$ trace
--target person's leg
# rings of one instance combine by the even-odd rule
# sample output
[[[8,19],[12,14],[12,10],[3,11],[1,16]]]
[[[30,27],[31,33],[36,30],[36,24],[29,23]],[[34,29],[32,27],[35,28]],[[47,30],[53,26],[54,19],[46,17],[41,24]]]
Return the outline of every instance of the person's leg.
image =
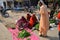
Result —
[[[47,30],[45,29],[42,34],[45,38],[47,35]]]
[[[42,35],[43,29],[41,26],[39,29],[39,36]]]
[[[48,27],[44,27],[43,30],[42,35],[45,37],[47,37],[47,32],[49,28]]]
[[[59,32],[59,40],[60,40],[60,30]]]

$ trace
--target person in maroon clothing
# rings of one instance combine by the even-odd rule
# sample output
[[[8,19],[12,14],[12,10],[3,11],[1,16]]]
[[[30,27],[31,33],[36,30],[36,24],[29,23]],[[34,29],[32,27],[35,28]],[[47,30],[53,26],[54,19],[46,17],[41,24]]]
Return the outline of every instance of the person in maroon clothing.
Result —
[[[23,29],[24,28],[29,27],[29,23],[24,17],[23,15],[22,18],[17,21],[16,25],[17,25],[19,29]]]

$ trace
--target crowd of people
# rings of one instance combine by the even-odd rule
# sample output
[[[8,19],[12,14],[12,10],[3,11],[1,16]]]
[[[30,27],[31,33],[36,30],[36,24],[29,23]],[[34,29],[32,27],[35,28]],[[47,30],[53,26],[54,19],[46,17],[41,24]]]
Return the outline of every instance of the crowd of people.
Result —
[[[31,29],[38,23],[39,23],[39,36],[42,37],[48,37],[48,35],[47,34],[50,27],[50,24],[49,19],[53,19],[54,11],[53,9],[49,14],[48,9],[47,5],[42,1],[44,0],[40,0],[38,3],[39,8],[38,9],[39,11],[38,12],[40,16],[40,17],[41,18],[37,19],[35,14],[33,12],[32,15],[28,13],[26,16],[26,19],[23,15],[17,22],[16,25],[18,26],[19,30],[21,30],[27,27],[30,29]],[[59,34],[59,40],[60,40],[60,10],[59,10],[56,16],[58,22],[57,22]],[[48,16],[50,15],[50,17]],[[52,14],[50,14],[50,13],[51,13]],[[38,20],[39,20],[40,21],[38,21]]]
[[[49,35],[47,35],[49,28],[50,24],[49,19],[49,15],[50,15],[50,19],[53,18],[53,13],[54,9],[51,13],[51,16],[50,14],[49,14],[47,5],[41,0],[39,2],[39,4],[40,8],[38,14],[39,12],[40,17],[40,21],[37,21],[37,19],[35,15],[36,14],[32,14],[32,16],[29,14],[27,14],[26,20],[23,16],[22,19],[23,20],[19,23],[18,23],[21,19],[16,23],[20,24],[21,22],[25,23],[25,25],[24,23],[25,27],[27,27],[31,29],[36,23],[39,23],[39,35],[42,37],[47,37]],[[59,39],[60,37],[60,11],[59,11],[57,16],[55,16],[59,19],[58,23],[59,27],[58,25],[59,35]],[[21,25],[18,26],[21,27]],[[23,22],[23,21],[24,21],[25,22]]]

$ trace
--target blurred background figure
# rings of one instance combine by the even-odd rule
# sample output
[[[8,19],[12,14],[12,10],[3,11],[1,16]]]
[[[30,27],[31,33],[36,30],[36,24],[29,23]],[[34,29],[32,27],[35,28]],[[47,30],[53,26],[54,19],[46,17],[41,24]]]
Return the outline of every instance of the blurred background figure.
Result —
[[[58,26],[59,36],[59,40],[60,40],[60,8],[57,15],[58,21],[57,25],[58,23]]]

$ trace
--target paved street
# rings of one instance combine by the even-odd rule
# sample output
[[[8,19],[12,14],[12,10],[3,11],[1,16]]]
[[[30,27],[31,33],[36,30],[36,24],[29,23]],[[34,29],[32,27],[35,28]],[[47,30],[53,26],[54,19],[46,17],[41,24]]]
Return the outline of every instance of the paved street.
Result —
[[[1,22],[0,25],[0,40],[12,40],[12,35],[11,34],[7,29]]]
[[[16,20],[21,18],[21,16],[25,16],[26,18],[26,12],[21,13],[9,12],[8,12],[10,16],[11,17],[5,18],[1,16],[0,15],[0,20],[3,22],[0,22],[4,25],[11,23],[16,23]],[[56,26],[54,29],[55,30],[49,30],[48,33],[48,38],[45,38],[41,37],[38,35],[38,31],[35,30],[34,33],[38,36],[39,36],[40,40],[58,40],[58,31]]]
[[[59,40],[58,37],[58,33],[57,28],[54,28],[54,30],[49,30],[48,33],[48,37],[46,38],[40,37],[40,40]],[[39,36],[37,31],[34,31],[35,34]]]

